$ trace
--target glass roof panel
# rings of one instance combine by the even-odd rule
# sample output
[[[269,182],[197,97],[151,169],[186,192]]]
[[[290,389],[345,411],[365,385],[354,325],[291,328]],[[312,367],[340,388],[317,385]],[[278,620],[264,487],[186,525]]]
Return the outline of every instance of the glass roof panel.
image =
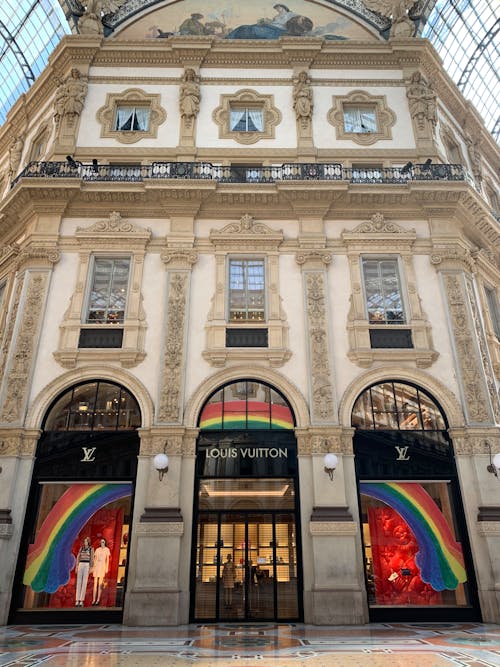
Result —
[[[70,33],[70,29],[58,0],[3,0],[0,4],[0,123],[4,122],[8,111],[20,95],[27,90],[46,65],[50,54],[63,36]]]
[[[445,68],[466,98],[470,100],[482,116],[486,126],[492,133],[496,140],[500,141],[500,42],[499,38],[500,30],[499,0],[437,0],[429,14],[426,22],[421,31],[421,35],[431,41],[443,60]]]

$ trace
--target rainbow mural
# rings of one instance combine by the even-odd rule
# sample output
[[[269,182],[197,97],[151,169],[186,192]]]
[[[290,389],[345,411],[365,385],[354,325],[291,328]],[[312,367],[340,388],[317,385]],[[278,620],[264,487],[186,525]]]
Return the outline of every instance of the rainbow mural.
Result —
[[[464,583],[467,579],[461,546],[455,539],[445,518],[436,503],[420,484],[414,483],[360,483],[360,493],[380,500],[393,509],[407,522],[417,541],[419,550],[415,557],[415,562],[419,569],[421,579],[437,591],[456,589],[459,583]]]
[[[242,429],[269,429],[288,430],[294,428],[293,417],[291,411],[287,406],[278,404],[271,404],[267,402],[237,400],[233,401],[220,402],[207,404],[203,410],[200,419],[200,429],[205,430]]]
[[[100,509],[112,502],[132,494],[132,484],[75,484],[64,493],[47,515],[36,536],[35,542],[29,547],[23,583],[29,586],[36,592],[54,593],[59,587],[68,583],[75,562],[72,547],[76,538],[89,519]]]

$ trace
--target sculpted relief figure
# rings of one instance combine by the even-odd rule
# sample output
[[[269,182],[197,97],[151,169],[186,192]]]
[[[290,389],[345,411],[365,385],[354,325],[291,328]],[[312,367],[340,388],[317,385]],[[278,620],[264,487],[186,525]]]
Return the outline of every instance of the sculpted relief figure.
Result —
[[[407,95],[410,113],[419,128],[423,129],[427,121],[431,126],[433,131],[437,122],[437,97],[431,84],[426,81],[418,70],[412,74],[407,90]]]
[[[185,71],[180,89],[179,105],[181,116],[185,121],[187,125],[191,124],[194,118],[198,115],[200,104],[200,87],[198,83],[196,74],[194,70],[188,67]]]
[[[294,85],[293,94],[293,106],[296,114],[297,120],[304,124],[311,120],[313,107],[312,86],[311,88],[309,76],[305,70],[299,73]]]
[[[84,4],[85,10],[78,22],[78,29],[81,34],[103,34],[102,17],[108,14],[115,13],[126,0],[90,0]]]
[[[408,11],[416,4],[416,0],[362,0],[367,8],[390,19],[392,23],[390,31],[390,37],[403,38],[414,36],[415,27],[412,21],[408,16]]]
[[[9,149],[9,179],[12,180],[16,175],[21,161],[22,153],[24,145],[24,139],[20,135],[13,137]]]
[[[76,117],[80,115],[83,109],[88,86],[86,79],[81,74],[77,68],[73,68],[70,74],[65,80],[57,79],[58,86],[56,91],[54,103],[54,120],[57,127],[64,116],[68,116],[68,121],[72,124]]]

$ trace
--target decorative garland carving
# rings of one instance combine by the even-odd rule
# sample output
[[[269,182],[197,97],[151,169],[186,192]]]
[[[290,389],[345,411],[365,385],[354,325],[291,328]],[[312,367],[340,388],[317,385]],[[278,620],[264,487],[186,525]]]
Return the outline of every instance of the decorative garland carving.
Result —
[[[452,274],[442,276],[448,300],[450,315],[457,353],[458,363],[463,385],[467,408],[470,420],[476,422],[490,422],[491,418],[486,407],[489,404],[487,390],[483,381],[482,365],[478,359],[468,323],[467,296],[457,276]]]
[[[182,380],[182,373],[184,365],[184,347],[183,343],[185,326],[188,277],[187,272],[171,273],[167,317],[167,322],[162,375],[162,387],[158,417],[159,422],[177,422],[179,418]]]
[[[87,228],[77,227],[76,231],[76,235],[81,237],[86,236],[92,236],[95,234],[108,234],[110,233],[119,235],[124,234],[134,234],[143,236],[145,231],[151,233],[151,230],[146,230],[124,219],[118,211],[114,211],[110,213],[108,220],[99,221]]]
[[[28,284],[23,316],[12,353],[10,367],[6,376],[5,386],[6,390],[0,415],[0,421],[10,423],[21,420],[29,384],[29,378],[36,339],[37,338],[48,277],[47,273],[29,274],[28,279]]]
[[[328,350],[328,339],[326,317],[325,277],[323,273],[317,272],[308,272],[306,276],[306,298],[309,329],[308,333],[311,364],[312,398],[312,408],[313,418],[318,421],[331,420],[333,409],[333,391]]]
[[[415,233],[415,230],[410,230],[406,230],[397,224],[396,223],[387,221],[381,212],[376,212],[371,216],[369,221],[364,222],[357,226],[351,233],[358,233],[369,234],[378,233],[401,234],[408,233],[408,231]]]
[[[276,232],[263,223],[255,221],[254,217],[247,213],[242,216],[239,222],[230,223],[220,230],[216,230],[212,229],[210,233],[210,240],[213,242],[217,242],[217,240],[222,240],[226,237],[233,235],[242,235],[246,236],[250,235],[265,236],[276,238],[276,237],[281,241],[283,238],[283,232]]]

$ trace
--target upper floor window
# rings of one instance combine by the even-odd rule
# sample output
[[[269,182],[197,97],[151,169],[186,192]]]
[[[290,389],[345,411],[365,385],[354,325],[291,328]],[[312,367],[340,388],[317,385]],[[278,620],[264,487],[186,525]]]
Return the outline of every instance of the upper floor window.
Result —
[[[492,323],[493,329],[498,339],[500,340],[500,310],[497,295],[495,290],[491,288],[485,287],[485,292],[488,304],[489,312]]]
[[[229,262],[229,321],[264,321],[265,317],[265,264],[263,259],[237,259],[231,258]]]
[[[150,109],[145,107],[125,106],[118,106],[116,110],[116,116],[114,129],[120,131],[136,131],[147,132],[149,128],[149,119]]]
[[[130,266],[130,258],[94,258],[92,276],[86,320],[87,323],[123,323],[125,318]]]
[[[233,132],[263,132],[264,128],[263,108],[237,108],[231,107],[230,112],[230,130]]]
[[[443,430],[447,427],[440,409],[431,397],[418,388],[403,382],[389,381],[374,385],[365,390],[357,399],[354,405],[352,415],[352,425],[359,429],[414,430]]]
[[[344,131],[347,133],[371,133],[377,131],[377,120],[375,106],[362,106],[344,105],[343,109],[344,123]]]
[[[398,260],[389,258],[362,258],[364,289],[368,319],[371,324],[405,324],[405,319],[399,270]]]

